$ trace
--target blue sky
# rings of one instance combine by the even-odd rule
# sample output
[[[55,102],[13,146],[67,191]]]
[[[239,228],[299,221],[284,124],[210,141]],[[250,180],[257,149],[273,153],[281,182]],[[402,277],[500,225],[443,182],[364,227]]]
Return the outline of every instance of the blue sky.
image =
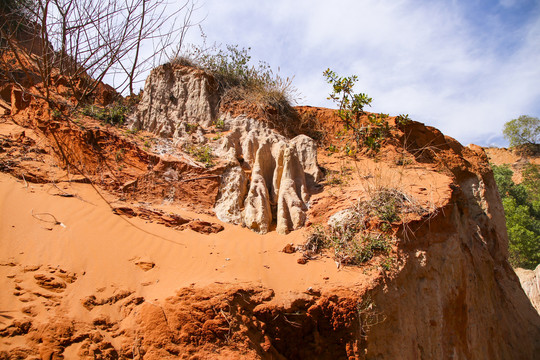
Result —
[[[321,74],[327,67],[344,76],[356,74],[359,79],[355,91],[368,93],[374,99],[370,111],[394,114],[407,113],[413,119],[434,126],[465,144],[473,142],[482,145],[506,145],[501,135],[503,123],[524,114],[540,117],[540,0],[456,0],[452,1],[384,0],[336,0],[332,2],[313,0],[284,1],[234,0],[201,0],[194,18],[205,19],[200,23],[209,43],[234,44],[250,49],[253,60],[265,60],[283,76],[294,76],[294,83],[302,95],[299,104],[334,107],[327,99],[330,88]],[[194,27],[187,38],[192,42],[200,42],[198,31]]]

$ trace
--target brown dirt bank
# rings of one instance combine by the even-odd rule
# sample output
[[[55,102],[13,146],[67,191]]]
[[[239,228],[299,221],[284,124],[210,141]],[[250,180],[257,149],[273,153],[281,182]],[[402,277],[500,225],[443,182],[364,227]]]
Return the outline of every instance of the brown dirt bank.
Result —
[[[392,134],[376,157],[358,148],[355,159],[330,149],[343,147],[349,138],[331,110],[307,107],[295,109],[305,122],[291,132],[317,134],[321,149],[317,157],[326,174],[307,209],[308,227],[283,235],[270,231],[266,236],[216,219],[213,209],[224,168],[219,164],[207,170],[172,143],[151,134],[107,126],[85,117],[51,119],[42,102],[12,103],[11,114],[0,119],[0,285],[0,358],[176,359],[258,358],[269,359],[533,359],[540,351],[540,318],[529,302],[507,260],[507,240],[503,209],[485,153],[480,147],[465,148],[434,128],[415,122],[397,126],[391,116]],[[330,216],[365,199],[381,188],[396,188],[417,201],[426,212],[408,214],[402,220],[391,223],[389,230],[396,238],[387,256],[379,255],[358,267],[337,266],[330,250],[303,264],[298,263],[299,255],[282,252],[287,244],[302,245],[311,224],[325,224]]]

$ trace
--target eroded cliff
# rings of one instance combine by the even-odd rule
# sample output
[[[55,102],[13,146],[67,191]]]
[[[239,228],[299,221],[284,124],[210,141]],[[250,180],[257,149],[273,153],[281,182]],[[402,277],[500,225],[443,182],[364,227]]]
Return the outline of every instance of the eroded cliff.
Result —
[[[181,66],[168,64],[153,70],[147,79],[142,99],[132,123],[133,128],[146,130],[173,141],[175,146],[197,148],[206,147],[226,165],[215,206],[216,215],[220,220],[243,225],[259,233],[267,233],[274,225],[278,232],[284,234],[302,227],[306,220],[307,203],[310,195],[323,175],[317,164],[317,151],[315,142],[304,134],[290,139],[272,129],[263,121],[244,115],[235,116],[219,107],[220,97],[216,81],[202,70]],[[209,132],[215,132],[217,127],[219,136],[209,137]]]
[[[304,135],[287,137],[248,115],[214,112],[219,99],[212,96],[212,79],[197,69],[163,67],[153,72],[134,122],[154,133],[133,133],[81,116],[76,125],[62,118],[47,118],[46,105],[34,98],[22,109],[11,103],[12,115],[4,115],[0,124],[0,206],[2,210],[0,250],[0,318],[0,358],[167,359],[186,358],[219,359],[534,359],[540,351],[540,318],[523,291],[507,259],[507,238],[501,203],[486,156],[481,148],[465,148],[435,129],[415,122],[398,125],[391,117],[392,135],[375,158],[360,152],[353,158],[328,150],[317,152],[313,141]],[[380,189],[397,189],[420,209],[387,224],[389,249],[354,267],[334,262],[335,248],[309,253],[303,246],[313,224],[325,226],[332,215],[354,206]],[[333,110],[305,107],[295,109],[299,114],[317,120],[328,134],[342,133],[343,128]],[[211,168],[184,151],[186,144],[208,146],[217,157]],[[366,228],[373,231],[379,219],[366,219]],[[234,224],[244,224],[259,234]]]

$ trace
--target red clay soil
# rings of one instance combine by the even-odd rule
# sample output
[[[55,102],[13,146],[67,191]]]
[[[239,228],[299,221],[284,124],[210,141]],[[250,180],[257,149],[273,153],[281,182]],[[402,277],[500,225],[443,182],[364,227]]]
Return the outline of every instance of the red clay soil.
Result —
[[[540,167],[540,152],[530,152],[517,148],[512,149],[488,147],[484,149],[491,163],[495,165],[508,165],[514,173],[512,178],[515,183],[521,183],[522,179],[522,172],[528,164],[534,164]]]
[[[311,196],[308,227],[283,236],[273,232],[263,235],[215,219],[212,211],[223,168],[205,168],[169,143],[145,133],[134,134],[79,115],[65,113],[52,119],[42,100],[12,103],[11,114],[0,117],[0,235],[0,328],[0,359],[177,359],[445,359],[532,359],[540,350],[540,318],[528,300],[507,260],[507,238],[502,206],[485,153],[480,147],[466,148],[433,128],[416,122],[395,127],[377,155],[359,148],[354,158],[330,150],[330,144],[339,149],[351,140],[332,110],[307,107],[294,108],[301,125],[287,130],[290,134],[307,133],[320,141],[319,163],[326,173],[319,192]],[[336,266],[331,249],[306,262],[300,253],[282,250],[303,244],[312,224],[325,224],[329,217],[386,187],[406,193],[422,210],[391,224],[396,239],[388,256],[379,255],[359,266]]]

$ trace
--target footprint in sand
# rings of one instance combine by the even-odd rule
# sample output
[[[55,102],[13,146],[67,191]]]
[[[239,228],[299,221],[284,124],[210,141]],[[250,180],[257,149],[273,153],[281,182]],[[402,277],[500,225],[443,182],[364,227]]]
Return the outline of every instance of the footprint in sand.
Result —
[[[35,282],[36,280],[37,285],[45,289],[56,292],[62,292],[64,291],[66,287],[66,283],[61,279],[41,273],[34,275]]]
[[[98,291],[94,294],[86,297],[82,299],[82,304],[88,311],[92,311],[95,307],[99,307],[105,305],[117,307],[120,312],[127,316],[138,306],[142,304],[145,300],[144,297],[136,296],[134,292],[129,290],[117,288],[111,285],[113,291],[105,291],[110,294],[106,296],[102,290],[101,296],[97,297],[96,295]]]
[[[68,285],[77,280],[77,274],[62,269],[58,267],[39,265],[27,265],[23,266],[19,264],[11,265],[11,261],[9,266],[19,267],[17,273],[7,278],[13,279],[14,285],[13,295],[18,297],[18,300],[24,303],[30,303],[38,299],[47,308],[58,306],[60,305],[62,298],[59,294],[65,291]],[[31,304],[25,308],[30,309]]]
[[[136,257],[129,260],[144,271],[148,271],[154,268],[156,264],[149,259],[142,258]]]

